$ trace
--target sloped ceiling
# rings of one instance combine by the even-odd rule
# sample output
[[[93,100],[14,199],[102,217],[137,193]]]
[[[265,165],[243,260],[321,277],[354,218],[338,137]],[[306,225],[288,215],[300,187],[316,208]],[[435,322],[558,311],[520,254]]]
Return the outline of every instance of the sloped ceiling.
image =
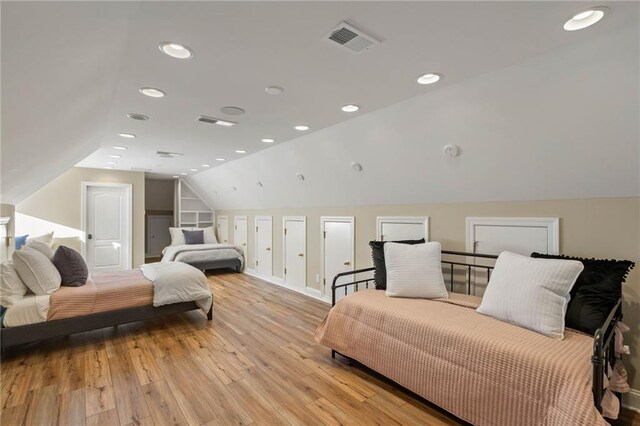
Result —
[[[638,26],[616,30],[592,40],[551,52],[510,67],[471,79],[368,114],[220,167],[189,177],[189,181],[218,209],[329,206],[469,201],[558,199],[602,197],[635,197],[640,195],[639,73]],[[444,156],[441,148],[448,144],[458,145],[462,152],[458,158]],[[349,164],[354,161],[361,163],[364,171],[355,173]],[[295,173],[303,173],[305,181],[298,180]]]
[[[575,2],[105,2],[50,2],[2,2],[2,164],[0,192],[3,202],[16,203],[71,166],[105,167],[115,144],[128,146],[116,169],[144,168],[152,170],[155,176],[168,176],[195,168],[198,182],[211,175],[200,167],[204,163],[220,166],[215,157],[224,156],[232,167],[219,172],[229,176],[237,161],[247,165],[260,159],[248,159],[265,151],[284,152],[278,145],[301,136],[291,127],[303,123],[313,128],[303,141],[319,141],[353,121],[375,124],[379,137],[402,129],[380,128],[381,118],[375,111],[415,97],[440,99],[440,93],[468,80],[568,46],[594,42],[617,28],[637,27],[638,4],[607,2],[612,11],[598,26],[571,34],[562,30],[563,21],[577,11]],[[361,55],[350,54],[323,39],[334,26],[345,19],[383,42]],[[219,116],[221,106],[236,105],[247,110],[233,129],[199,125],[193,121],[200,114]],[[184,42],[196,51],[193,60],[179,61],[162,55],[156,46],[166,40]],[[419,74],[434,70],[445,76],[436,86],[419,86],[414,80]],[[340,169],[336,159],[328,158],[342,154],[345,147],[326,147],[327,163],[316,165],[324,170]],[[154,85],[168,92],[164,99],[150,99],[139,94],[137,88]],[[349,131],[334,139],[355,144],[372,130]],[[167,160],[155,156],[157,149],[182,152],[181,159]],[[285,87],[285,93],[278,97],[265,95],[263,87],[273,84]],[[338,106],[353,102],[363,106],[357,114],[343,114]],[[151,119],[143,123],[125,119],[126,112],[146,113]],[[295,162],[309,161],[306,152],[286,151],[285,156],[299,155]],[[133,132],[139,136],[134,140],[118,139],[117,132]],[[398,120],[427,120],[422,114],[399,116]],[[278,141],[270,146],[259,141],[270,136]],[[261,204],[275,204],[276,197],[260,194],[267,197]],[[223,188],[236,178],[214,183]],[[249,156],[244,158],[234,150],[247,149]],[[247,179],[254,179],[253,170],[247,169]],[[369,161],[362,176],[371,173]],[[243,199],[223,203],[246,204]],[[247,201],[257,202],[255,198],[243,195]]]

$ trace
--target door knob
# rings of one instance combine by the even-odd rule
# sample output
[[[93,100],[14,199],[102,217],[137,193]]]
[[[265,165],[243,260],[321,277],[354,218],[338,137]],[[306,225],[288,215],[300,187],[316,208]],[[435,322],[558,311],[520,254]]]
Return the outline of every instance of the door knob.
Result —
[[[348,260],[344,262],[345,267],[346,266],[349,266],[350,265],[350,261]]]
[[[92,239],[93,238],[92,234],[88,234],[87,237],[88,239]]]
[[[304,255],[304,253],[299,253],[298,255],[299,257],[303,257]]]
[[[266,250],[269,251],[272,249],[269,247],[267,247]]]
[[[242,246],[246,246],[246,243],[242,243]]]

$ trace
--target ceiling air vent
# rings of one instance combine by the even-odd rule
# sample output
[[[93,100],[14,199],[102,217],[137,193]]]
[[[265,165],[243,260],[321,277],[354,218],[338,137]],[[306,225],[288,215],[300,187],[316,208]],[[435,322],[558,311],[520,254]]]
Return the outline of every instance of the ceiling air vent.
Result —
[[[157,151],[156,154],[162,158],[174,158],[184,155],[181,153],[172,152],[164,151]]]
[[[359,53],[367,49],[373,45],[379,43],[375,38],[364,33],[345,22],[343,22],[331,31],[327,38],[348,50],[355,53]]]
[[[228,120],[224,120],[216,118],[205,116],[199,116],[196,120],[196,121],[209,124],[214,124],[227,127],[235,125],[236,123]]]
[[[133,171],[140,172],[147,172],[147,173],[152,171],[152,169],[144,168],[135,167],[131,167],[132,172]]]

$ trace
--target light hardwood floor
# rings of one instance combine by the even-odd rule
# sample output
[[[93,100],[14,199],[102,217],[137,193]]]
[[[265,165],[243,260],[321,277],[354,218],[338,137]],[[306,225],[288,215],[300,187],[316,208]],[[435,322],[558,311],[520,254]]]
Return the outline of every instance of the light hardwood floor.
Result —
[[[27,345],[4,351],[1,367],[2,425],[171,425],[185,424],[200,425],[254,424],[258,425],[377,424],[456,425],[460,421],[364,369],[350,365],[340,358],[332,361],[329,349],[316,344],[312,334],[329,309],[327,305],[243,274],[215,272],[208,277],[214,293],[214,321],[207,322],[203,313],[193,312],[147,322],[118,326],[72,336],[59,341]],[[631,424],[635,419],[627,414],[627,419],[616,424]]]

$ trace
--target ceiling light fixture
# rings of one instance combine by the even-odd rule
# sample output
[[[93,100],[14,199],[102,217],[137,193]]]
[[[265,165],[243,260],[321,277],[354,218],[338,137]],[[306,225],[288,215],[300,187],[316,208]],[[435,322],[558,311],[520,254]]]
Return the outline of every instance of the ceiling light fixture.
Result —
[[[115,161],[108,161],[107,164],[111,164],[114,165],[119,164]]]
[[[141,121],[145,121],[149,119],[149,117],[143,114],[135,113],[129,113],[125,115],[129,118],[129,119]]]
[[[173,178],[176,179],[174,178],[179,178],[179,176],[175,175],[171,177]]]
[[[225,106],[220,109],[221,112],[228,115],[235,115],[233,116],[243,115],[245,112],[245,110],[239,107],[231,106]]]
[[[216,158],[216,161],[226,161],[226,159],[222,158]]]
[[[294,129],[300,131],[306,131],[310,129],[310,127],[306,125],[298,125],[294,126]]]
[[[154,98],[160,98],[164,97],[166,93],[163,91],[159,89],[150,87],[143,87],[139,89],[140,93],[146,96]]]
[[[105,166],[104,169],[113,169],[113,167],[109,166]]]
[[[126,150],[129,148],[122,146],[113,146],[113,149],[120,150]]]
[[[121,155],[113,154],[109,155],[110,158],[121,158]]]
[[[275,141],[275,139],[271,138],[265,138],[261,139],[262,142],[267,143],[274,143]]]
[[[188,59],[193,57],[194,53],[190,48],[185,45],[179,43],[171,42],[164,42],[159,45],[159,49],[164,53],[174,58],[181,59]]]
[[[135,138],[136,136],[135,134],[127,133],[118,133],[118,136],[125,138]]]
[[[265,92],[270,95],[279,95],[283,93],[284,92],[284,88],[277,86],[269,86],[265,88]]]
[[[199,169],[191,168],[190,171],[193,172],[197,172],[198,170]]]
[[[435,83],[439,81],[441,77],[439,74],[432,73],[428,73],[421,76],[417,79],[417,82],[422,85],[427,85]]]
[[[347,112],[349,113],[358,111],[361,108],[357,105],[353,104],[348,104],[341,107],[342,111]]]
[[[244,154],[248,151],[244,150],[236,150],[235,152],[239,154]]]
[[[200,166],[205,167],[211,167],[211,165],[209,164],[203,164]]]
[[[605,7],[594,7],[580,12],[576,14],[570,19],[566,21],[563,28],[567,31],[574,31],[583,29],[593,25],[598,22],[604,17],[605,13],[608,9]]]
[[[181,172],[180,175],[185,176],[189,174],[185,172]]]

